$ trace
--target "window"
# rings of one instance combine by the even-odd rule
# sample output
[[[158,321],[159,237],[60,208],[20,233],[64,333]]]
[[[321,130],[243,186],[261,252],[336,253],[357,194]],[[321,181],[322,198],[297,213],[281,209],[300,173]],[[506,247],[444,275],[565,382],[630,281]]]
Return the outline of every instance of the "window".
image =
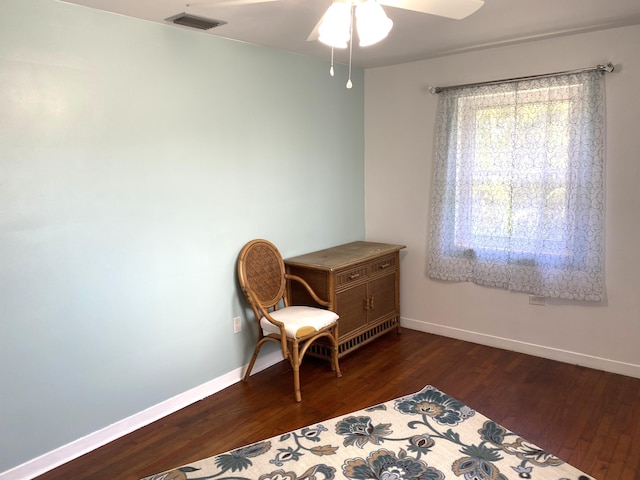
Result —
[[[440,94],[436,132],[435,166],[433,186],[429,273],[432,278],[455,281],[472,281],[479,284],[552,297],[599,301],[603,297],[604,219],[603,170],[604,166],[604,109],[602,73],[595,71],[540,79],[445,90]]]

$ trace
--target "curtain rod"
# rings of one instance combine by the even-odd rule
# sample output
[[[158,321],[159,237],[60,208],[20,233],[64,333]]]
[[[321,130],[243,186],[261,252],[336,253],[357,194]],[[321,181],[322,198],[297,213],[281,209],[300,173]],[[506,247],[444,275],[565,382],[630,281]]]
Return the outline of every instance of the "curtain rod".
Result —
[[[594,71],[607,72],[609,73],[614,71],[614,65],[610,62],[605,65],[598,65],[594,67],[551,73],[528,76],[498,80],[465,84],[456,85],[444,87],[429,87],[430,93],[437,94],[445,90],[488,85],[492,85],[502,83],[507,83],[519,81],[550,77],[560,75],[573,74]]]

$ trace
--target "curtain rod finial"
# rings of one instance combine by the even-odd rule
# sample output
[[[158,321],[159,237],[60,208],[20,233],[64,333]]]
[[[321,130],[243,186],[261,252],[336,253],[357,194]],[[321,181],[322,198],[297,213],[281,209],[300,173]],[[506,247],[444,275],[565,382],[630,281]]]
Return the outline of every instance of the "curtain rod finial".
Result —
[[[614,67],[613,63],[610,62],[605,65],[598,65],[597,68],[602,71],[606,71],[604,72],[610,73],[614,71]]]

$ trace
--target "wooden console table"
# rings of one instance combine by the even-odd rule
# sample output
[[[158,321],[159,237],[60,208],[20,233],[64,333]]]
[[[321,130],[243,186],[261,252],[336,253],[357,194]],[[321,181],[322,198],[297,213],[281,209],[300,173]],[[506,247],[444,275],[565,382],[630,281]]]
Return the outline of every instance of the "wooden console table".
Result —
[[[287,273],[303,277],[321,298],[329,300],[339,316],[339,356],[341,357],[381,335],[395,328],[399,333],[400,323],[399,278],[400,274],[399,253],[405,246],[391,244],[357,241],[346,244],[290,258],[284,260]],[[290,282],[289,301],[293,304],[317,306],[308,293],[298,282]],[[310,347],[308,354],[329,359],[331,352],[327,342],[323,344],[321,339]]]

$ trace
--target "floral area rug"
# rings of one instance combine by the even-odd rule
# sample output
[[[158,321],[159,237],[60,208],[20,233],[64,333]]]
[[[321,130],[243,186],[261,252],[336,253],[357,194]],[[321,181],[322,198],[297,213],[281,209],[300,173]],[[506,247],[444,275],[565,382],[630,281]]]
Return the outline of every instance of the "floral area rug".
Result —
[[[519,479],[548,480],[594,480],[582,472],[499,425],[432,386],[427,386],[422,391],[365,409],[214,456],[143,480],[229,479],[284,480],[373,479],[396,480],[405,479],[428,480],[458,479],[463,480],[496,480]]]

